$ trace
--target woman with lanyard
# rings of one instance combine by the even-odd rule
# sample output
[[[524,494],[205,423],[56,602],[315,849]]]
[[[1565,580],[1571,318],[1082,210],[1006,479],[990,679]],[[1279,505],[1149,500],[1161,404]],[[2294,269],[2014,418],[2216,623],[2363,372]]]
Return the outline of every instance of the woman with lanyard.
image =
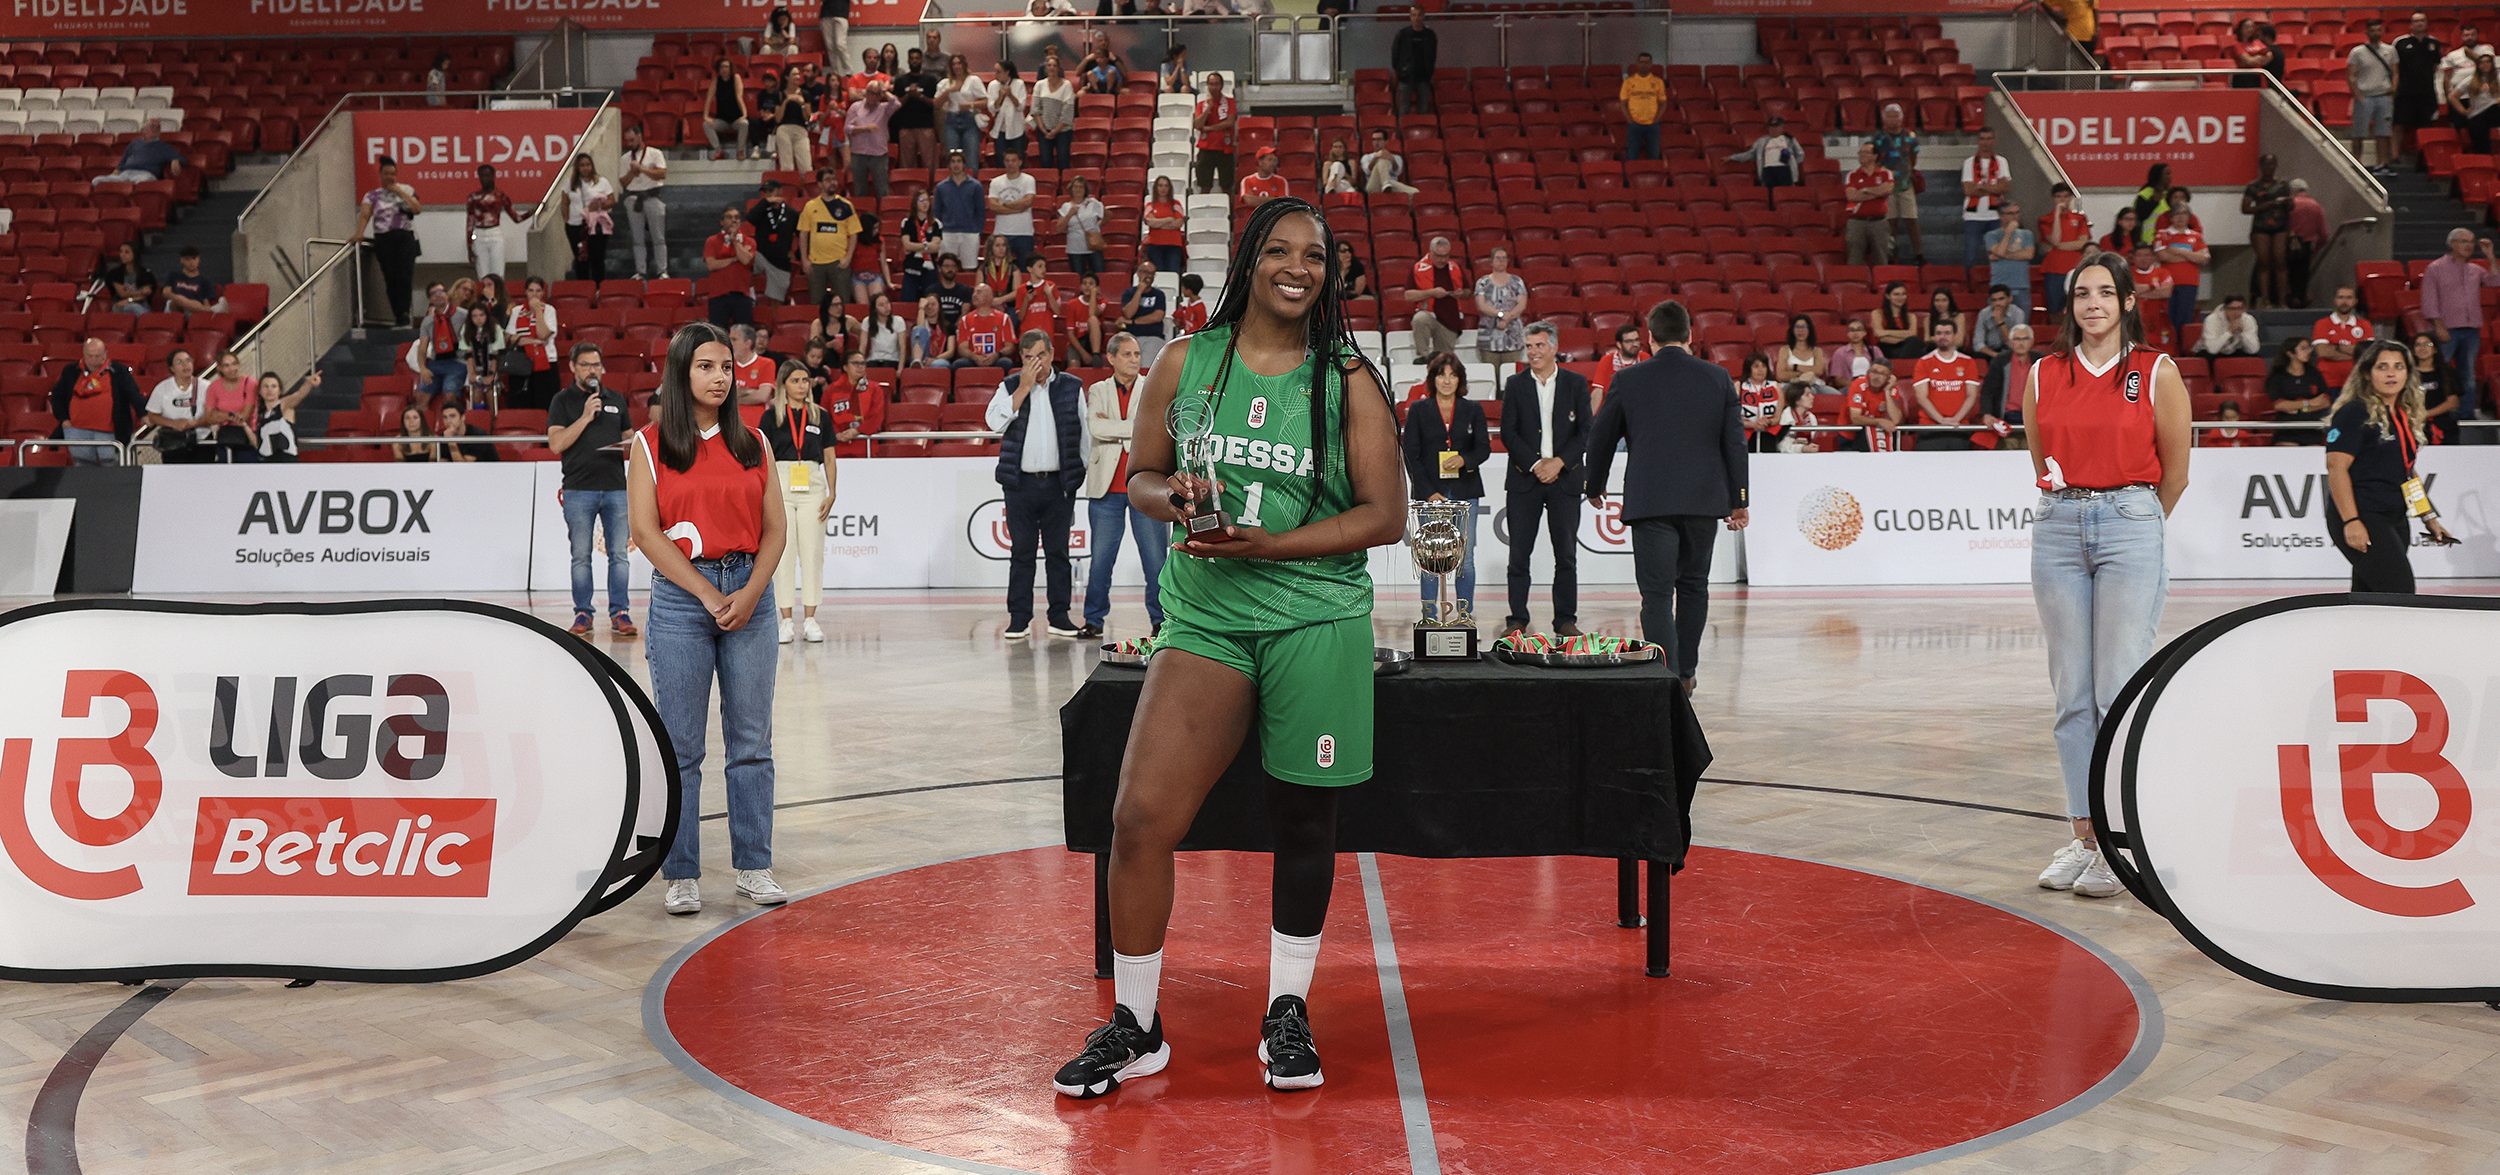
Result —
[[[772,614],[754,615],[770,580],[756,569],[779,565],[787,533],[779,489],[761,433],[740,424],[732,408],[732,359],[728,336],[716,326],[699,322],[679,327],[666,353],[653,423],[633,433],[628,449],[628,499],[633,539],[654,566],[646,647],[654,702],[673,746],[684,811],[699,812],[710,693],[718,680],[732,861],[738,893],[759,905],[780,904],[788,896],[772,875],[774,768],[771,740],[777,642]],[[682,820],[663,863],[665,911],[682,916],[700,911],[700,820]]]
[[[1171,1058],[1156,1008],[1165,937],[1174,898],[1174,850],[1255,722],[1260,731],[1275,851],[1268,1003],[1258,1054],[1270,1089],[1311,1089],[1323,1083],[1306,1000],[1335,876],[1336,792],[1372,775],[1372,584],[1365,552],[1401,540],[1406,516],[1396,424],[1381,382],[1351,339],[1326,221],[1313,205],[1287,196],[1260,205],[1241,232],[1208,328],[1164,347],[1144,385],[1128,472],[1131,506],[1172,524],[1186,516],[1177,502],[1219,501],[1228,526],[1181,542],[1161,578],[1167,624],[1156,645],[1120,778],[1107,883],[1116,1007],[1052,1083],[1067,1097],[1102,1097],[1126,1080],[1160,1071]],[[1185,412],[1203,412],[1219,455],[1260,439],[1270,460],[1219,463],[1213,484],[1180,469],[1166,412],[1182,396]]]
[[[2377,339],[2363,348],[2332,412],[2326,437],[2327,483],[2334,509],[2328,521],[2331,542],[2351,566],[2351,591],[2408,594],[2417,590],[2409,559],[2408,517],[2421,518],[2429,541],[2443,546],[2457,543],[2442,524],[2415,465],[2426,434],[2423,393],[2405,343]]]
[[[2056,713],[2053,730],[2073,836],[2038,877],[2039,886],[2096,898],[2114,896],[2121,888],[2099,853],[2089,812],[2092,760],[2102,721],[2118,693],[2152,652],[2167,590],[2165,520],[2186,487],[2192,432],[2190,397],[2170,357],[2145,347],[2137,297],[2124,261],[2106,252],[2084,262],[2073,274],[2063,336],[2071,349],[2033,364],[2024,406],[2035,476],[2043,492],[2033,533],[2032,582],[2046,642]]]
[[[1480,467],[1490,454],[1489,430],[1482,406],[1465,396],[1465,371],[1456,355],[1445,352],[1433,356],[1427,370],[1427,397],[1408,406],[1401,440],[1410,493],[1420,500],[1480,502],[1485,494]],[[1462,524],[1465,555],[1455,574],[1455,616],[1438,616],[1441,586],[1438,576],[1423,574],[1419,586],[1424,621],[1472,625],[1478,509],[1469,509]]]
[[[1089,530],[1093,541],[1080,638],[1099,638],[1109,618],[1111,582],[1124,535],[1133,537],[1144,581],[1144,602],[1153,631],[1159,635],[1165,617],[1160,598],[1160,577],[1169,554],[1171,531],[1146,510],[1129,502],[1127,484],[1132,443],[1141,398],[1142,349],[1133,335],[1115,334],[1105,348],[1112,374],[1086,388],[1090,451],[1085,496],[1090,499]]]
[[[822,601],[824,522],[834,505],[835,456],[827,413],[814,401],[815,379],[805,367],[794,364],[781,375],[780,394],[765,416],[760,429],[771,450],[781,490],[780,498],[787,539],[771,583],[780,619],[778,641],[791,644],[793,595],[805,610],[801,620],[805,641],[818,644],[825,639],[816,615]]]

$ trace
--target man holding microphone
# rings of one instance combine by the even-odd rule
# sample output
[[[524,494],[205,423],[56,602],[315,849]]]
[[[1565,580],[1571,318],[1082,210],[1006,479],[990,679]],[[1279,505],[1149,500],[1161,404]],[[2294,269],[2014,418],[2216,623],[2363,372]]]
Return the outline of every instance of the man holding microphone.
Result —
[[[593,606],[593,525],[604,528],[608,565],[608,600],[612,635],[628,639],[638,634],[630,609],[630,535],[623,440],[629,422],[623,396],[610,397],[603,388],[604,363],[597,345],[585,342],[572,348],[570,359],[573,384],[556,395],[548,411],[549,447],[562,458],[561,503],[570,541],[572,596],[575,614],[570,633],[585,638],[592,632]]]

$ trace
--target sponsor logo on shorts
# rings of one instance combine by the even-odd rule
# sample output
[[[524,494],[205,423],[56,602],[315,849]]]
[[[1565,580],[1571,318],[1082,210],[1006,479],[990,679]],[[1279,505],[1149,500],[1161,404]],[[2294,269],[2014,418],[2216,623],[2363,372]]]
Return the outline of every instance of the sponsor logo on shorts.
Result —
[[[1336,741],[1332,734],[1322,734],[1317,740],[1316,761],[1318,766],[1324,769],[1333,767],[1336,756]]]

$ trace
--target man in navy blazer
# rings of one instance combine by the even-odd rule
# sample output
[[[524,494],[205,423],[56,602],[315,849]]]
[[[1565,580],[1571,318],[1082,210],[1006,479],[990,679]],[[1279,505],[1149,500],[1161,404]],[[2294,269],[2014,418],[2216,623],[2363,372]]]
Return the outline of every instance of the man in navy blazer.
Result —
[[[1709,573],[1719,519],[1734,531],[1749,523],[1747,454],[1738,398],[1728,371],[1691,353],[1689,315],[1679,303],[1669,300],[1652,309],[1648,321],[1657,356],[1618,371],[1588,437],[1587,488],[1592,504],[1602,499],[1618,440],[1629,442],[1621,516],[1631,531],[1644,639],[1664,647],[1688,691],[1694,686],[1700,638],[1706,625]]]
[[[1502,635],[1523,631],[1529,623],[1530,560],[1542,520],[1554,549],[1553,633],[1578,636],[1576,559],[1591,392],[1586,377],[1558,366],[1558,334],[1552,325],[1538,321],[1525,329],[1526,368],[1510,377],[1503,386],[1502,435],[1508,459],[1505,508],[1509,533],[1509,613]]]

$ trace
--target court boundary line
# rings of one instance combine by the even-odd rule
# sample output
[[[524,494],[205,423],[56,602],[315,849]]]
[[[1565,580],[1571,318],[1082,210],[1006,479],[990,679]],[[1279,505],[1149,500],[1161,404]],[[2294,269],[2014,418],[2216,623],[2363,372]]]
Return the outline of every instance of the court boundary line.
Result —
[[[1412,1171],[1417,1175],[1439,1175],[1442,1171],[1409,1010],[1404,991],[1401,968],[1386,907],[1385,892],[1374,853],[1357,853],[1390,1053]]]
[[[76,1147],[76,1121],[85,1089],[113,1045],[148,1012],[190,981],[178,978],[147,983],[89,1028],[56,1063],[37,1092],[29,1112],[25,1157],[29,1175],[78,1175],[83,1170]]]

